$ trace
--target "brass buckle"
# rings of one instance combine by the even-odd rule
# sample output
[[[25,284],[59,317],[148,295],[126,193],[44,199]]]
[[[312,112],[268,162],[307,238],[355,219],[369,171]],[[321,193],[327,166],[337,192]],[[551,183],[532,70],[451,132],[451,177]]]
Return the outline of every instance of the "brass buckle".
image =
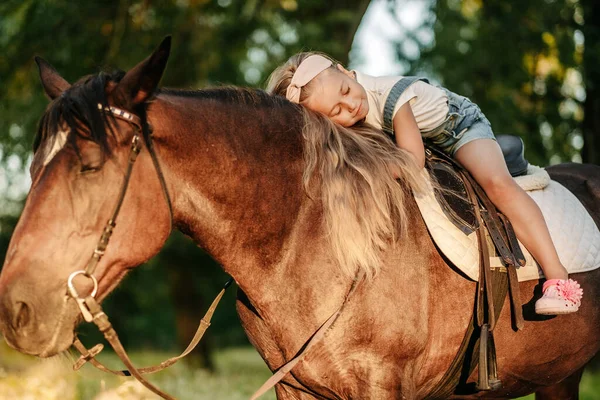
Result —
[[[86,322],[93,322],[93,317],[90,311],[87,307],[85,303],[85,299],[81,298],[74,285],[73,280],[77,275],[83,275],[88,278],[92,280],[94,286],[90,296],[95,298],[98,288],[98,284],[97,280],[94,276],[87,273],[83,270],[79,270],[72,273],[69,277],[67,283],[68,291],[72,298],[76,301],[79,308]]]

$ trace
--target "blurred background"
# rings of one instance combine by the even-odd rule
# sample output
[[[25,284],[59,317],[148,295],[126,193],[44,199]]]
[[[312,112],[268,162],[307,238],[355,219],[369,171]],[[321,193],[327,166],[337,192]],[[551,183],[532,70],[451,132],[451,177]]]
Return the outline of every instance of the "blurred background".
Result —
[[[476,101],[491,121],[496,133],[519,134],[526,143],[526,155],[532,163],[544,166],[561,162],[600,162],[600,3],[596,0],[327,0],[85,0],[2,0],[0,7],[0,265],[30,185],[28,172],[34,131],[46,105],[33,60],[34,54],[44,57],[70,82],[84,75],[114,68],[128,69],[147,56],[166,34],[173,35],[172,53],[161,85],[182,88],[199,88],[223,84],[262,87],[272,69],[300,50],[322,50],[352,68],[374,75],[422,75]],[[227,278],[212,259],[182,235],[175,232],[159,256],[132,272],[104,305],[125,346],[134,351],[135,361],[150,363],[184,348],[196,329],[197,322]],[[232,399],[245,398],[270,374],[243,334],[234,308],[235,288],[227,293],[200,348],[181,366],[157,376],[158,384],[182,398]],[[41,362],[10,352],[3,343],[0,347],[0,398],[66,399],[153,398],[130,381],[97,374],[87,367],[81,373],[71,373],[66,358]],[[584,378],[583,399],[600,399],[600,373],[596,364]],[[94,329],[80,327],[83,342],[91,346],[101,339]],[[114,362],[108,351],[104,359]]]

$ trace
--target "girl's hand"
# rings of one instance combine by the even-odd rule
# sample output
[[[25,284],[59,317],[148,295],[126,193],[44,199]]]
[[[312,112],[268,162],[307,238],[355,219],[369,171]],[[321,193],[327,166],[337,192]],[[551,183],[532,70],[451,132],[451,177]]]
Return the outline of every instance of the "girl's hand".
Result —
[[[410,152],[419,168],[423,168],[425,164],[425,156],[424,147],[420,131],[417,124],[409,102],[408,102],[400,107],[393,119],[393,125],[396,143],[398,147]]]

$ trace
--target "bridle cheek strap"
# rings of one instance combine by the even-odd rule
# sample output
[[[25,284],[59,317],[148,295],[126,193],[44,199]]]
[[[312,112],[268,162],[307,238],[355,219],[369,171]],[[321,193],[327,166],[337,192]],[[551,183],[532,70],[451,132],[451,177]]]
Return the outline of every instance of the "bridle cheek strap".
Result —
[[[144,136],[142,120],[137,116],[124,110],[111,106],[105,106],[98,104],[98,109],[110,114],[115,118],[123,120],[133,126],[134,130],[127,166],[122,185],[112,215],[107,222],[95,249],[88,263],[85,268],[85,273],[89,276],[93,275],[98,264],[105,252],[109,241],[115,227],[117,219],[127,191],[135,162],[142,149],[140,141],[140,135]],[[172,223],[173,216],[171,202],[164,177],[155,153],[150,135],[147,136],[146,144],[156,169],[157,173],[169,212],[170,225]]]
[[[134,367],[110,322],[95,298],[97,283],[94,273],[98,264],[105,252],[112,234],[126,194],[136,159],[142,149],[140,141],[140,134],[143,134],[143,124],[139,117],[124,110],[114,107],[106,107],[98,104],[99,109],[127,122],[134,127],[134,132],[127,167],[124,178],[114,210],[103,231],[94,251],[84,270],[74,272],[67,281],[68,295],[75,300],[85,320],[95,323],[129,370],[123,371],[112,371],[93,358],[104,349],[101,344],[95,346],[89,351],[76,336],[73,346],[83,354],[74,365],[73,369],[78,370],[88,361],[101,370],[124,376],[134,376],[145,386],[153,392],[166,399],[174,399],[160,390],[143,378],[142,374],[157,372],[173,364],[191,352],[200,341],[210,323],[213,314],[227,287],[231,284],[233,280],[229,280],[213,302],[206,314],[202,319],[195,335],[190,344],[181,355],[171,358],[156,366],[139,369]],[[150,134],[144,137],[157,173],[169,212],[171,227],[173,217],[172,206],[165,179],[155,152]],[[95,289],[90,295],[83,297],[77,292],[72,281],[78,275],[82,275],[92,280]]]

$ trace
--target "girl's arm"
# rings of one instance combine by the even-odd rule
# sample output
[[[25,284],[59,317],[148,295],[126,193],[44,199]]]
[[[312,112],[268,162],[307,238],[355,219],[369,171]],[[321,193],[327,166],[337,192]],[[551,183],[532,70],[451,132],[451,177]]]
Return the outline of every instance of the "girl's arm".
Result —
[[[415,161],[420,168],[423,168],[425,164],[425,154],[424,147],[421,135],[411,108],[408,102],[402,105],[395,115],[393,121],[393,125],[396,143],[398,147],[408,151],[413,155]]]

